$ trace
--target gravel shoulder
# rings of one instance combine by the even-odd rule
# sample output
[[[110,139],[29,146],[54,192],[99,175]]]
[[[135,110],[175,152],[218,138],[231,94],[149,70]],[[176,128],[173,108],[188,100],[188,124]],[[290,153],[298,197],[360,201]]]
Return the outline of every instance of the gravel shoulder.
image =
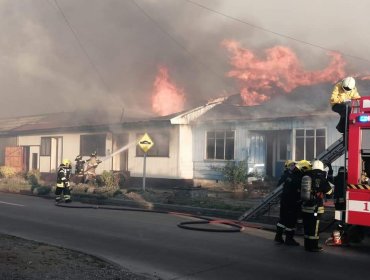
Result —
[[[20,238],[3,234],[0,234],[0,279],[5,280],[36,280],[45,279],[64,280],[68,279],[75,280],[109,279],[148,280],[153,278],[135,274],[116,265],[105,261],[96,257],[71,250],[46,244]]]

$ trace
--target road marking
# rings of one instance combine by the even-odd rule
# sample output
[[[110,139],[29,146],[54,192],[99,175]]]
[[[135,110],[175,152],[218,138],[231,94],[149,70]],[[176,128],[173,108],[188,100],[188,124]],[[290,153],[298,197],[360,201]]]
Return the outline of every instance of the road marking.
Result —
[[[0,203],[10,205],[24,207],[25,205],[18,204],[5,202],[4,201],[0,201]]]

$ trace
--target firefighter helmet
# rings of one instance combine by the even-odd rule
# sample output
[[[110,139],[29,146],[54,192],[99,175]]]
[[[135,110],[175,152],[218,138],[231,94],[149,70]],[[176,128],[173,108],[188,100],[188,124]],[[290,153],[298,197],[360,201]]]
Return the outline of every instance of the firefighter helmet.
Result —
[[[71,161],[69,159],[65,159],[62,161],[62,165],[66,166],[70,166],[71,165]]]
[[[296,162],[292,160],[286,160],[284,164],[285,169],[286,168],[289,168],[292,164],[296,164]]]
[[[300,160],[299,162],[298,160],[297,167],[298,169],[304,172],[310,170],[312,170],[312,167],[310,162],[306,160]]]
[[[347,77],[342,80],[342,84],[341,84],[344,91],[350,91],[354,89],[355,87],[355,79],[352,77]]]
[[[312,165],[312,169],[315,170],[319,170],[324,171],[324,165],[322,161],[318,160],[313,160],[311,164]]]

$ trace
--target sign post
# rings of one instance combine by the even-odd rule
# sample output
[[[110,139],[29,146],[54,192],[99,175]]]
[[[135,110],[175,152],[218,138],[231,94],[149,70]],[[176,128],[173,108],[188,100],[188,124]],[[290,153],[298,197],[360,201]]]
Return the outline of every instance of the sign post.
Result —
[[[147,153],[149,150],[154,144],[154,143],[147,133],[146,132],[140,140],[139,140],[138,144],[143,151],[144,152],[143,163],[143,183],[142,187],[143,191],[145,191],[146,171],[146,163]]]

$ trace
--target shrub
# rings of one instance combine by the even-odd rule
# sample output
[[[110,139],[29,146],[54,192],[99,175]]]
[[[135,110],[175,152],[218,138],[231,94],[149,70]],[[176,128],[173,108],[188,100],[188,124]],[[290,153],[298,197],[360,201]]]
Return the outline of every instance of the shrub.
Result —
[[[33,193],[37,195],[48,195],[51,191],[52,187],[50,186],[42,186],[34,188]]]
[[[223,175],[223,181],[230,183],[233,188],[240,186],[246,187],[248,181],[248,177],[252,177],[252,174],[248,173],[248,165],[246,160],[243,161],[231,161],[227,162],[224,166],[220,167],[213,167],[211,168],[219,172]]]
[[[35,188],[39,186],[39,181],[41,176],[39,171],[37,170],[32,170],[28,171],[25,177],[26,180],[31,184],[32,188]]]
[[[115,177],[113,171],[106,171],[104,170],[100,177],[103,183],[103,185],[110,188],[118,185],[118,184],[115,179]]]
[[[16,172],[14,168],[9,166],[0,166],[0,177],[3,178],[10,178],[15,176],[16,174]]]

